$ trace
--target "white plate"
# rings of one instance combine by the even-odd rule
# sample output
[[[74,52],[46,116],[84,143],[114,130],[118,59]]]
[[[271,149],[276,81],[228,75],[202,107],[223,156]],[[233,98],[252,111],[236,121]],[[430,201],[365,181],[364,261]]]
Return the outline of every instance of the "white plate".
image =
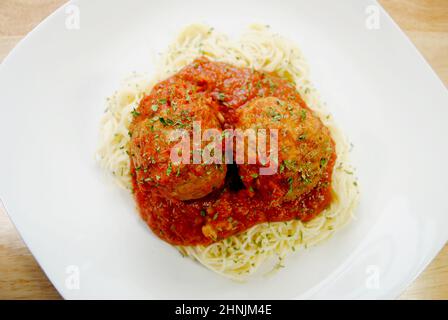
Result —
[[[80,1],[58,10],[21,42],[2,64],[0,75],[0,133],[2,148],[0,159],[0,194],[11,217],[27,244],[55,286],[65,298],[394,298],[416,277],[446,242],[448,229],[448,154],[447,143],[448,95],[446,89],[418,52],[382,9],[379,10],[379,29],[368,29],[365,22],[379,8],[373,1],[264,1],[179,1]],[[270,24],[274,30],[296,42],[309,60],[314,81],[338,123],[354,143],[353,158],[357,167],[362,190],[362,197],[356,220],[324,244],[294,255],[286,263],[287,267],[274,276],[242,284],[222,278],[188,259],[183,259],[176,250],[155,237],[136,214],[132,198],[113,184],[94,162],[99,120],[103,111],[105,99],[131,71],[154,71],[153,57],[165,48],[180,28],[191,22],[204,22],[232,35],[253,22]],[[69,29],[73,23],[77,7],[80,14],[80,30]],[[367,26],[376,25],[369,19]]]

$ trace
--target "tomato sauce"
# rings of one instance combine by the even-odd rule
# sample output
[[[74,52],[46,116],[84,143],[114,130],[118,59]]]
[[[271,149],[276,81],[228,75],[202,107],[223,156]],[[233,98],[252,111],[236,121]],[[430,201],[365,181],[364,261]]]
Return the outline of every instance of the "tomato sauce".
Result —
[[[229,171],[236,171],[236,165],[228,165],[228,178],[223,188],[215,191],[201,199],[184,201],[169,199],[161,196],[156,192],[139,188],[135,175],[135,169],[131,160],[131,174],[133,178],[133,189],[140,215],[160,238],[174,245],[206,245],[244,231],[253,226],[262,223],[294,220],[309,221],[329,206],[332,200],[331,178],[336,156],[334,152],[320,183],[310,192],[292,201],[284,202],[280,205],[268,200],[236,183]],[[304,108],[308,108],[296,90],[294,84],[275,75],[244,68],[235,67],[222,63],[212,62],[205,58],[199,58],[173,76],[157,84],[148,96],[143,98],[138,109],[138,117],[147,117],[153,114],[152,106],[156,104],[169,108],[173,104],[191,103],[204,98],[224,116],[223,129],[232,127],[235,120],[235,110],[256,98],[272,96],[282,100],[296,103]]]

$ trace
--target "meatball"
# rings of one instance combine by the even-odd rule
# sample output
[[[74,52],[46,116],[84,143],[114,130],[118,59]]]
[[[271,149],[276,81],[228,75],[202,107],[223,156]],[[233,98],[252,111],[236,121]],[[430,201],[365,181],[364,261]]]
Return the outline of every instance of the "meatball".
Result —
[[[193,156],[192,151],[193,121],[200,121],[201,131],[208,129],[220,129],[221,125],[217,117],[217,113],[207,103],[204,99],[198,99],[193,102],[181,105],[157,107],[152,113],[141,114],[137,112],[137,116],[132,123],[130,129],[131,138],[128,150],[134,170],[135,177],[139,188],[144,191],[154,190],[158,191],[160,195],[170,199],[187,200],[202,198],[223,185],[226,174],[226,168],[224,164],[205,163],[196,164],[192,163]],[[181,140],[182,136],[173,137],[173,131],[177,129],[182,130],[189,138],[188,150],[190,154],[186,161],[180,161],[186,149],[176,147]],[[174,161],[171,156],[174,151],[178,156],[178,161]],[[201,149],[207,144],[202,142]]]
[[[272,97],[257,99],[238,109],[236,113],[237,120],[235,127],[243,130],[250,129],[278,129],[278,149],[277,172],[272,175],[260,175],[259,168],[270,166],[269,162],[261,164],[258,156],[256,164],[246,164],[239,165],[239,173],[245,186],[256,193],[279,204],[285,201],[291,201],[312,190],[332,172],[326,168],[334,163],[334,145],[329,132],[317,116],[313,114],[310,110],[290,101],[285,101]],[[270,142],[268,138],[269,144],[265,147],[269,152]],[[245,152],[247,160],[248,149],[246,147]]]

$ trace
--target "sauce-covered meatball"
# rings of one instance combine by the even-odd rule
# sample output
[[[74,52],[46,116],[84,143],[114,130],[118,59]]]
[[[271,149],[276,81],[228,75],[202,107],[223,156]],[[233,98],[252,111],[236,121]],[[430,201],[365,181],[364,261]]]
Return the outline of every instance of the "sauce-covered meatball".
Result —
[[[327,165],[334,155],[334,146],[329,131],[322,123],[309,109],[305,108],[294,102],[281,100],[273,97],[253,99],[251,102],[237,110],[237,120],[235,127],[244,130],[251,128],[278,129],[278,158],[276,166],[277,172],[271,175],[260,175],[260,167],[267,167],[270,163],[243,164],[239,166],[239,173],[245,186],[252,189],[279,204],[285,201],[293,200],[310,191],[322,180],[327,173]],[[271,142],[268,138],[267,151],[269,151]],[[246,147],[246,160],[248,150]]]
[[[131,126],[131,138],[129,150],[136,180],[140,189],[144,191],[154,190],[167,198],[181,200],[188,200],[202,198],[223,185],[226,173],[226,166],[222,164],[193,164],[193,154],[192,149],[193,137],[193,123],[198,123],[202,131],[209,128],[219,129],[221,125],[214,111],[207,103],[206,99],[197,99],[194,102],[169,106],[154,106],[152,112],[148,112],[144,115],[138,114]],[[175,130],[186,133],[190,142],[184,147],[177,147],[181,141],[182,135],[174,135]],[[186,158],[188,162],[182,160],[184,150],[188,150],[189,154]],[[148,102],[143,100],[139,109],[145,110],[144,105]],[[172,152],[176,152],[176,162],[172,157]],[[202,143],[201,148],[206,144]]]

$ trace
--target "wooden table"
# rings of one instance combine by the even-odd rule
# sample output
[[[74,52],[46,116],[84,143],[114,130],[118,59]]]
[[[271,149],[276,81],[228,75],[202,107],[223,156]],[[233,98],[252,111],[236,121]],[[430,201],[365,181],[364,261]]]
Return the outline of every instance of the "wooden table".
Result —
[[[420,50],[444,83],[448,86],[448,0],[381,0],[380,2]],[[0,208],[0,299],[60,299],[60,296],[49,281],[23,242],[7,216]],[[0,0],[0,62],[20,39],[49,14],[65,2],[61,0]],[[448,244],[439,254],[427,268],[401,296],[400,299],[448,299]]]

